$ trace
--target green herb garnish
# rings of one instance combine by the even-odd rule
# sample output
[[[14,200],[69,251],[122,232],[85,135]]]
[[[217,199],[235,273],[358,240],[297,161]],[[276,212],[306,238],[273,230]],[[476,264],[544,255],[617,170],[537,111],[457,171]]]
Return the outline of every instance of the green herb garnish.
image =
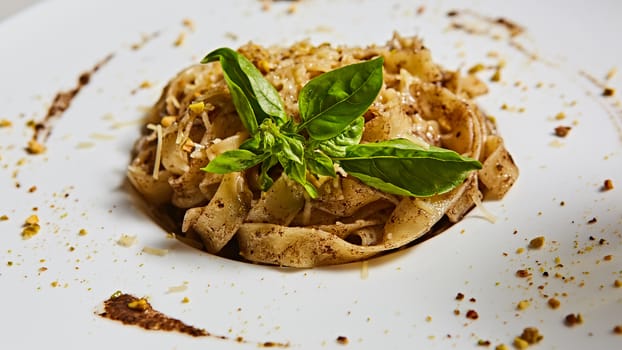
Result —
[[[244,170],[260,164],[259,180],[263,191],[267,190],[274,182],[267,172],[279,163],[287,177],[302,185],[313,199],[317,197],[317,190],[307,179],[307,175],[318,176],[336,176],[334,163],[365,184],[389,193],[410,196],[429,196],[449,191],[464,181],[471,171],[482,168],[480,162],[446,149],[435,147],[424,148],[406,139],[395,139],[381,142],[360,144],[364,126],[364,114],[376,98],[383,84],[383,58],[379,57],[371,60],[342,67],[323,74],[309,81],[300,91],[298,100],[301,122],[297,123],[287,115],[278,92],[244,56],[228,48],[220,48],[206,55],[201,64],[219,60],[236,109],[250,136],[238,149],[224,152],[211,161],[203,170],[221,174]]]

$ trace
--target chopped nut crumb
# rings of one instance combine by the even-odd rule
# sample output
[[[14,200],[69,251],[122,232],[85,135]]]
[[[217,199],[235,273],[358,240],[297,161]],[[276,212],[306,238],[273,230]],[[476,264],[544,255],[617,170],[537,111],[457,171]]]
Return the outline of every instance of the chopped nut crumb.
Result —
[[[555,298],[550,298],[548,301],[548,305],[553,309],[555,309],[559,308],[561,304],[559,300]]]
[[[622,287],[622,281],[617,279],[616,279],[613,284],[614,286],[614,287],[618,288]]]
[[[613,256],[611,255],[605,255],[603,258],[604,261],[611,261],[613,258]]]
[[[564,322],[565,325],[569,327],[571,327],[583,323],[583,319],[581,314],[579,313],[575,314],[569,314],[565,317]]]
[[[530,277],[531,276],[531,272],[525,269],[520,269],[516,271],[516,276],[522,278]]]
[[[201,113],[205,110],[205,104],[202,102],[197,102],[190,104],[188,107],[188,109],[196,115],[200,114]]]
[[[542,340],[544,336],[540,334],[538,328],[532,327],[526,327],[519,338],[525,341],[530,345],[535,344]]]
[[[501,79],[501,67],[497,67],[497,68],[493,74],[490,79],[490,81],[495,82],[499,82]]]
[[[597,222],[597,218],[595,217],[591,218],[587,223],[589,224],[593,224]]]
[[[616,325],[615,327],[614,325],[613,332],[616,334],[622,334],[622,325]]]
[[[606,97],[609,97],[615,95],[615,89],[610,87],[605,87],[603,90],[602,95]]]
[[[182,22],[182,25],[186,27],[190,30],[193,31],[197,28],[195,28],[195,22],[188,18],[184,18]]]
[[[468,318],[474,320],[478,319],[479,317],[478,313],[474,310],[473,311],[472,309],[467,311],[466,316]]]
[[[533,239],[529,242],[529,248],[532,249],[538,249],[544,246],[545,240],[546,239],[542,236],[540,236]]]
[[[567,126],[556,126],[554,130],[556,136],[561,137],[566,137],[569,133],[572,128],[573,127]]]
[[[464,299],[464,294],[459,292],[459,294],[458,292],[455,298],[456,300],[460,300],[459,301]]]
[[[345,336],[338,336],[336,339],[337,343],[338,343],[342,345],[347,345],[349,341],[347,337]]]
[[[479,341],[478,339],[477,345],[480,346],[490,346],[491,342],[488,340],[484,340],[480,339]]]
[[[613,181],[611,179],[607,179],[605,180],[604,180],[602,188],[603,191],[608,191],[613,189],[614,188]]]

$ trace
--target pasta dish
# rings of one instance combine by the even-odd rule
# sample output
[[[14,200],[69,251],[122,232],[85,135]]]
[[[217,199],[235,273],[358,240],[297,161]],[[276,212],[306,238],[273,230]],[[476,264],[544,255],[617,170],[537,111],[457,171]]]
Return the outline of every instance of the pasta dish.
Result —
[[[444,223],[455,223],[484,199],[501,199],[517,179],[518,170],[497,131],[494,122],[473,102],[474,98],[487,92],[487,86],[473,75],[446,70],[433,62],[429,51],[418,37],[405,37],[395,34],[386,44],[363,47],[334,46],[327,44],[315,46],[307,41],[298,42],[289,47],[263,47],[250,42],[236,51],[246,58],[277,91],[287,117],[294,123],[305,124],[301,91],[306,84],[324,73],[381,57],[382,81],[377,94],[367,109],[344,132],[352,130],[359,119],[361,127],[359,145],[375,145],[392,140],[402,140],[422,151],[446,149],[456,153],[460,160],[469,159],[482,164],[477,169],[466,171],[455,186],[421,195],[408,195],[398,190],[382,190],[390,187],[374,186],[368,175],[355,176],[355,167],[346,156],[336,157],[333,165],[336,176],[316,175],[308,171],[296,180],[282,156],[263,157],[244,170],[235,169],[228,172],[210,172],[208,165],[223,154],[249,146],[254,131],[240,115],[239,102],[231,92],[231,81],[235,76],[224,71],[225,62],[208,62],[187,67],[171,80],[148,115],[144,132],[136,143],[127,175],[134,188],[150,203],[157,207],[176,229],[179,238],[211,253],[236,257],[252,262],[294,267],[309,267],[358,261],[402,247],[427,234],[432,234]],[[409,170],[400,172],[397,182],[416,183],[419,175]],[[316,132],[309,122],[307,130],[290,138],[308,142]],[[319,157],[331,152],[322,147]],[[265,162],[271,162],[269,170],[264,169]]]

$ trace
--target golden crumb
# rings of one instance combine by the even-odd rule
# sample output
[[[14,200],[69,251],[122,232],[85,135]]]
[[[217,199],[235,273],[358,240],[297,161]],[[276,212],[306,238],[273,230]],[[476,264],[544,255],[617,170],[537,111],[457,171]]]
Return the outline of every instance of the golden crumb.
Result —
[[[616,325],[615,327],[614,325],[613,332],[616,334],[622,334],[622,325]]]
[[[194,21],[188,18],[186,18],[182,20],[182,25],[189,29],[189,30],[194,31],[195,31],[196,27]]]
[[[174,46],[176,46],[178,47],[183,45],[185,41],[186,37],[186,33],[185,32],[181,32],[178,36],[174,42]]]
[[[553,297],[554,298],[550,298],[547,303],[548,303],[549,307],[553,308],[551,309],[556,309],[560,307],[561,304],[559,300]]]
[[[566,118],[566,116],[564,112],[560,112],[555,115],[554,119],[558,120],[562,120]]]
[[[538,236],[540,237],[533,238],[529,243],[529,248],[532,249],[538,249],[543,247],[545,242],[545,238],[542,236]]]
[[[520,350],[525,349],[526,349],[529,347],[529,343],[519,337],[515,337],[513,344],[515,348]]]
[[[503,344],[500,344],[495,347],[495,350],[509,350],[509,347],[507,345]]]
[[[123,234],[119,239],[117,242],[118,245],[125,247],[129,247],[133,245],[136,241],[136,236],[132,236],[125,234]]]
[[[616,279],[613,284],[615,286],[613,287],[620,288],[622,287],[622,281],[617,279]]]
[[[426,315],[425,321],[427,322],[431,322],[432,321],[432,317],[428,315],[427,317]]]
[[[33,214],[28,217],[24,222],[21,234],[23,239],[29,239],[36,235],[40,230],[39,220],[38,216]]]
[[[516,249],[516,254],[522,254],[524,252],[524,248],[520,247]]]
[[[87,235],[88,233],[86,229],[83,228],[78,231],[78,235],[83,236]]]
[[[490,81],[495,82],[499,82],[501,79],[501,66],[497,67],[495,71],[492,76],[491,75]]]
[[[50,283],[51,287],[54,287],[55,288],[59,286],[59,282],[58,281],[54,281]]]
[[[603,191],[608,191],[613,189],[614,188],[613,181],[611,179],[607,179],[605,180],[604,180],[602,188]]]
[[[612,79],[617,73],[617,69],[616,67],[612,67],[606,74],[605,79],[608,80]]]
[[[530,302],[527,300],[522,300],[518,302],[516,308],[518,310],[523,310],[527,309],[530,305]]]
[[[187,297],[184,297],[181,302],[185,304],[189,303],[190,301],[191,300]]]
[[[611,255],[605,255],[603,258],[604,261],[611,261],[613,258],[613,256]]]
[[[37,190],[37,186],[31,186],[28,190],[29,193],[33,193]]]
[[[12,122],[10,120],[6,119],[0,119],[0,128],[7,127],[8,127],[12,126]]]
[[[44,153],[46,149],[46,147],[40,143],[33,139],[30,139],[28,143],[26,150],[29,154],[33,154],[34,155]]]
[[[9,220],[9,217],[6,215],[1,215],[0,217],[0,221],[5,221]]]
[[[153,84],[149,81],[145,80],[140,83],[139,87],[143,89],[148,88],[153,86]]]
[[[478,63],[468,69],[468,74],[474,74],[485,69],[485,67],[483,64],[479,63]]]

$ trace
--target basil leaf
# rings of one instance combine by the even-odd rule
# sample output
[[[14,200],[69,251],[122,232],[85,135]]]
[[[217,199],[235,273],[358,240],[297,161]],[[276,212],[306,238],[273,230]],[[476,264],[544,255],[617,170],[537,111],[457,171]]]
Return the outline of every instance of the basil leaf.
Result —
[[[265,119],[269,118],[273,119],[277,125],[285,123],[288,119],[287,115],[284,109],[280,96],[274,87],[264,77],[258,69],[245,57],[232,49],[226,48],[219,48],[209,53],[202,59],[201,63],[206,63],[219,60],[236,109],[245,127],[252,134],[256,134],[258,125]]]
[[[327,140],[322,141],[318,144],[318,148],[324,152],[327,155],[335,157],[341,157],[345,156],[347,146],[355,145],[359,143],[363,134],[364,124],[364,118],[361,116],[356,119],[342,132],[336,136]]]
[[[305,155],[305,162],[306,160],[308,170],[313,174],[318,175],[335,177],[336,175],[332,159],[318,150],[306,150]]]
[[[301,90],[299,94],[299,110],[302,121],[298,130],[306,129],[311,139],[326,140],[337,136],[354,120],[364,114],[378,95],[383,83],[383,58],[379,57],[372,60],[342,67],[323,74],[309,81]]]
[[[311,198],[317,198],[318,194],[317,190],[312,184],[307,181],[306,176],[306,166],[303,162],[302,164],[289,160],[287,160],[282,164],[285,172],[288,177],[302,185],[305,189]]]
[[[219,155],[208,163],[206,167],[202,168],[202,170],[209,172],[221,174],[245,170],[254,166],[264,161],[269,155],[265,154],[257,155],[250,151],[239,149],[226,151]]]
[[[303,158],[304,156],[304,144],[305,140],[301,135],[295,134],[282,134],[280,138],[277,141],[277,149],[275,153],[282,159],[290,160],[299,164],[304,164]]]
[[[268,158],[261,164],[259,176],[259,182],[260,186],[263,191],[267,191],[271,187],[273,183],[273,179],[269,176],[268,171],[279,162],[276,156],[273,155]]]
[[[462,156],[453,151],[436,147],[425,149],[406,139],[395,139],[387,141],[355,145],[347,147],[345,158],[338,158],[339,165],[349,174],[369,185],[383,191],[396,194],[423,197],[447,192],[463,182],[472,170],[481,169],[481,163],[477,160]]]

